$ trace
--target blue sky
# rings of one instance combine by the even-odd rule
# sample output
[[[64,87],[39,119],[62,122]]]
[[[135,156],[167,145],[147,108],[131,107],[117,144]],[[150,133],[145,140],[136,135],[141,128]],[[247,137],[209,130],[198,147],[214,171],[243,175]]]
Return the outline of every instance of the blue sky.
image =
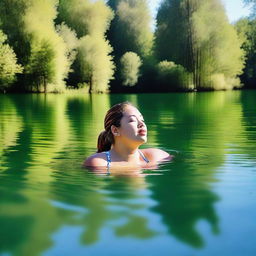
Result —
[[[226,12],[230,22],[233,22],[244,16],[248,16],[249,12],[249,7],[245,7],[242,1],[243,0],[221,0],[223,3],[226,9]],[[162,0],[148,0],[150,7],[152,11],[153,15],[155,15],[157,8]]]
[[[233,22],[244,16],[248,16],[250,12],[249,7],[247,6],[245,7],[242,1],[243,0],[222,0],[226,9],[228,17],[231,23],[232,22]]]

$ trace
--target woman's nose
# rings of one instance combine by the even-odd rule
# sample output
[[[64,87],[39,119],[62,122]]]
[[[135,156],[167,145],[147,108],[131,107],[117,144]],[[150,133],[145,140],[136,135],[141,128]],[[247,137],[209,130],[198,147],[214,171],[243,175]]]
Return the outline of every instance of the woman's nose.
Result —
[[[144,122],[140,121],[139,120],[138,125],[139,128],[144,126],[145,125]]]

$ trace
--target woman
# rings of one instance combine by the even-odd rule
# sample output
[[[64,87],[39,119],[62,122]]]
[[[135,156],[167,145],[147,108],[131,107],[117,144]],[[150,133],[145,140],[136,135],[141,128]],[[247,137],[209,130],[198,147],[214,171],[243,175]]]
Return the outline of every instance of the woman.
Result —
[[[138,147],[147,141],[147,128],[142,116],[138,109],[128,102],[124,102],[115,105],[109,109],[105,117],[104,124],[105,130],[98,136],[98,149],[97,153],[87,158],[85,162],[85,167],[98,168],[107,167],[108,171],[111,165],[111,167],[145,168],[156,166],[159,162],[171,160],[171,156],[166,152],[162,150],[154,148],[142,149]]]

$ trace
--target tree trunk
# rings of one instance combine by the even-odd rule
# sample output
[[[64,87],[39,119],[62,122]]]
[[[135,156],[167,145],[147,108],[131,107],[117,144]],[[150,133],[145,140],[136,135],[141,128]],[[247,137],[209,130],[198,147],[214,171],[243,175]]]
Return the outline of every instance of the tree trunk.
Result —
[[[47,93],[47,85],[45,77],[43,75],[43,81],[44,93]]]
[[[89,79],[89,92],[91,95],[92,91],[92,79],[93,77],[92,72]]]

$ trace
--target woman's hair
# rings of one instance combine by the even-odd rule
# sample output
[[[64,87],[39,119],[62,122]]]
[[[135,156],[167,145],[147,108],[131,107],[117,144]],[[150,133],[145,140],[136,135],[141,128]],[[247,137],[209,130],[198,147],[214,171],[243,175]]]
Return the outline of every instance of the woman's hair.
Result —
[[[98,138],[97,149],[97,153],[108,151],[110,150],[112,145],[114,142],[114,137],[111,130],[111,126],[113,125],[117,127],[120,127],[120,122],[123,116],[124,111],[126,106],[129,105],[133,106],[131,103],[126,101],[115,105],[110,108],[107,113],[104,120],[104,125],[105,131],[101,132]]]

